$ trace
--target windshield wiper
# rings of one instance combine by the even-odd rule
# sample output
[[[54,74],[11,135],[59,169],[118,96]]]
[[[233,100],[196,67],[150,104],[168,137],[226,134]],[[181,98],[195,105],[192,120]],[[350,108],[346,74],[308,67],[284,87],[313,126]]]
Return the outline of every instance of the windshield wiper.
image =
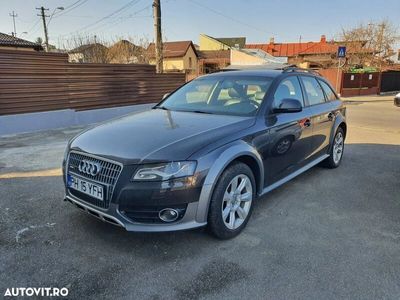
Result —
[[[165,110],[169,110],[169,109],[163,106],[154,106],[153,109],[160,109]]]

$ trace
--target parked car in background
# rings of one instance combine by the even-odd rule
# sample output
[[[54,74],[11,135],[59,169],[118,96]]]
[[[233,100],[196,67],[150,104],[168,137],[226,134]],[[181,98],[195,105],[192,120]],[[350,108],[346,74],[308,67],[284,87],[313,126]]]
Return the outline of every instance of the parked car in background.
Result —
[[[347,127],[345,118],[346,110],[342,102],[326,80],[314,72],[293,68],[281,70],[235,71],[211,74],[191,81],[166,97],[151,110],[133,114],[105,123],[81,133],[70,141],[66,150],[63,165],[66,200],[82,210],[107,222],[121,226],[130,231],[172,231],[207,226],[211,233],[220,238],[225,239],[234,237],[245,227],[251,215],[256,199],[316,165],[321,163],[330,168],[337,168],[342,160]]]
[[[395,106],[399,106],[400,108],[400,94],[399,92],[396,96],[395,94],[394,103]]]

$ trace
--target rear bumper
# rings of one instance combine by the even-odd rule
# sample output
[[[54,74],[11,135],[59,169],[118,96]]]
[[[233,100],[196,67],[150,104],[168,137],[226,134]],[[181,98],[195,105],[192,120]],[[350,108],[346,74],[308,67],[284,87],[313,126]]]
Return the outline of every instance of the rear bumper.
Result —
[[[182,219],[173,223],[151,224],[137,223],[126,217],[119,211],[119,207],[116,203],[111,203],[108,209],[104,210],[82,201],[71,195],[66,195],[64,200],[69,202],[81,210],[103,221],[117,226],[122,227],[128,231],[143,232],[164,232],[171,231],[186,230],[204,226],[207,224],[205,223],[200,223],[196,221],[196,217],[198,202],[194,202],[188,203],[185,214]]]

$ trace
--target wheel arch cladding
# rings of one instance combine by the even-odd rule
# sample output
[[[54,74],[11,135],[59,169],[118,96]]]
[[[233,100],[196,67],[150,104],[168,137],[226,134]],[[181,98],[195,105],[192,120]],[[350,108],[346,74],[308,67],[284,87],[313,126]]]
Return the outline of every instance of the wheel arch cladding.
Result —
[[[260,181],[261,179],[261,171],[259,165],[255,159],[255,158],[249,155],[240,155],[242,156],[237,157],[229,163],[229,164],[225,169],[231,165],[236,162],[240,162],[246,164],[251,170],[254,176],[256,184],[256,192],[257,194],[262,191],[262,186]]]
[[[334,124],[332,130],[330,137],[330,144],[332,144],[332,142],[336,133],[338,128],[340,127],[344,132],[344,138],[346,137],[347,131],[347,125],[343,116],[339,115],[336,119]]]
[[[230,164],[236,161],[240,161],[248,165],[253,172],[256,182],[256,188],[257,192],[261,191],[262,189],[264,171],[261,156],[251,145],[243,141],[238,141],[231,145],[226,147],[216,158],[207,175],[200,195],[198,208],[196,216],[196,221],[201,222],[206,222],[210,200],[216,184],[222,173]]]
[[[347,127],[346,123],[342,121],[338,126],[339,129],[340,127],[343,131],[344,137],[345,139],[347,132]]]

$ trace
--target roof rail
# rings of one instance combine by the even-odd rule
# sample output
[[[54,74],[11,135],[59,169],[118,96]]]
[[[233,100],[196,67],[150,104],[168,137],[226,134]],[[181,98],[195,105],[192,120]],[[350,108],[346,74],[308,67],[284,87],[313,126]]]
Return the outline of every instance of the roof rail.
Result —
[[[309,69],[300,68],[296,67],[287,67],[283,68],[283,73],[292,72],[300,72],[313,74],[321,76],[321,74],[317,71]]]

